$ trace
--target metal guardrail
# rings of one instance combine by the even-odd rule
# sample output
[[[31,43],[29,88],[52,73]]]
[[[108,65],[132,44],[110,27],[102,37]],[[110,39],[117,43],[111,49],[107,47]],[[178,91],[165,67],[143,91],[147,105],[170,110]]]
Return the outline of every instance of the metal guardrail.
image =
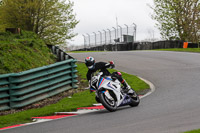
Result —
[[[0,75],[0,111],[4,110],[20,108],[28,105],[43,99],[47,98],[65,91],[71,89],[77,88],[76,82],[79,82],[76,80],[77,76],[76,74],[77,70],[75,69],[78,65],[75,65],[76,60],[72,58],[70,60],[69,56],[67,60],[67,57],[66,60],[53,64],[46,66],[41,67],[18,73],[12,73],[8,74]]]
[[[74,57],[72,57],[66,53],[57,46],[53,45],[47,45],[51,50],[53,54],[55,54],[57,57],[57,61],[62,61],[67,59],[71,59]]]
[[[10,104],[10,100],[9,89],[10,91],[9,86],[9,78],[10,74],[3,74],[5,75],[0,75],[0,110],[6,110],[10,109],[9,102]]]

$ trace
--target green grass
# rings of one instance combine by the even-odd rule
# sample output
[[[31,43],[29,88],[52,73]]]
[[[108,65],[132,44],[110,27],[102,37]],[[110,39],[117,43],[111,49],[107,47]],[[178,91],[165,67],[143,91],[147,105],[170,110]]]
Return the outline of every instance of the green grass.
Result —
[[[95,52],[107,52],[105,51],[70,51],[68,52],[67,50],[67,53],[82,53]]]
[[[195,130],[184,132],[185,133],[200,133],[200,129],[196,130]]]
[[[109,70],[112,74],[112,72],[117,72],[115,71],[121,72],[122,76],[131,87],[132,88],[137,92],[139,92],[143,90],[148,89],[150,88],[148,84],[147,84],[136,76],[126,73],[124,73],[124,72],[113,69],[109,69]]]
[[[0,74],[13,73],[15,73],[43,66],[51,64],[56,62],[56,57],[52,54],[50,50],[41,39],[38,38],[37,35],[31,32],[24,31],[23,30],[22,35],[7,33],[8,32],[2,33],[0,33]]]
[[[61,100],[55,104],[52,104],[41,108],[33,109],[28,110],[20,112],[13,114],[2,116],[0,116],[0,128],[13,125],[26,123],[27,122],[31,122],[31,117],[44,116],[53,115],[55,111],[56,112],[73,111],[74,111],[79,107],[93,106],[91,105],[94,103],[96,103],[95,98],[95,93],[90,93],[88,89],[87,91],[80,92],[73,95],[72,98],[67,98],[67,97]],[[148,85],[135,76],[125,73],[122,72],[123,77],[124,77],[129,84],[137,91],[140,91],[144,89],[148,89],[149,87]],[[87,68],[84,63],[77,63],[78,67],[77,66],[78,74],[81,78],[82,81],[81,82],[87,85],[88,83],[88,81],[86,79]],[[117,70],[110,70],[111,72]]]
[[[89,91],[85,91],[83,92],[77,93],[72,96],[72,98],[65,98],[59,101],[58,103],[47,106],[42,108],[36,109],[32,109],[21,112],[14,114],[7,115],[3,116],[0,116],[0,128],[23,123],[29,122],[31,121],[31,117],[44,116],[53,115],[55,111],[56,112],[71,111],[72,111],[76,110],[79,106],[80,107],[92,106],[93,103],[95,103],[94,93],[92,93],[91,95]]]
[[[200,48],[176,48],[172,49],[156,49],[159,51],[172,51],[185,52],[193,52],[200,53]]]

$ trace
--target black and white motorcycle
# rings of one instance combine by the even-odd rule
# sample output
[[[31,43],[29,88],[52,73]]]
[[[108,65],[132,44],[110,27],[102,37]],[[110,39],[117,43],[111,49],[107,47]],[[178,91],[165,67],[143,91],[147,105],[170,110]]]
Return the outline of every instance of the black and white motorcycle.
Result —
[[[111,76],[103,77],[102,74],[104,73],[100,72],[91,78],[90,85],[90,89],[91,91],[95,91],[96,97],[96,101],[102,103],[102,104],[107,110],[112,112],[117,110],[118,107],[122,106],[129,105],[132,107],[138,106],[140,102],[140,100],[137,94],[135,92],[135,94],[131,96],[125,93],[121,87],[121,83],[116,79],[117,80],[112,79]]]

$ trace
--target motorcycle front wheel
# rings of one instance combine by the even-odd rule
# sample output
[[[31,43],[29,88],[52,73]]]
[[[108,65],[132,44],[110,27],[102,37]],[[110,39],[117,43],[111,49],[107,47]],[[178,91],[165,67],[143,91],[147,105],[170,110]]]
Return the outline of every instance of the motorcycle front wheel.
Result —
[[[112,97],[112,99],[110,99],[105,95],[105,91],[101,91],[100,93],[99,91],[99,98],[102,104],[108,111],[113,112],[117,110],[117,104],[115,96],[113,92],[112,91],[108,91],[109,93]]]

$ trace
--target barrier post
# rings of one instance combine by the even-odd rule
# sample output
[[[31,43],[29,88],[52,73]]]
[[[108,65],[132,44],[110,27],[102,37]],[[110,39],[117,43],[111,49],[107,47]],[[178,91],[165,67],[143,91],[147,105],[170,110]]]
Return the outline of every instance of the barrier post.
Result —
[[[183,44],[183,48],[188,48],[188,42],[184,42]]]

